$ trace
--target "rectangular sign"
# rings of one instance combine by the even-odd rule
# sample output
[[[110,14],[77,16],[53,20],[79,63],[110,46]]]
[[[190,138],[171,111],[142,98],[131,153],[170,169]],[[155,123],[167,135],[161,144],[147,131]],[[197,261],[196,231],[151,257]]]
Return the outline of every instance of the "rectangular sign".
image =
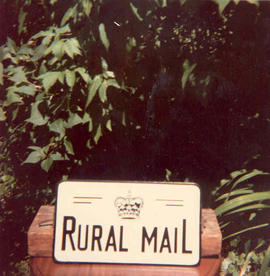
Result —
[[[94,182],[64,181],[59,184],[57,197],[54,245],[54,259],[59,262],[109,263],[138,264],[179,265],[198,265],[200,258],[200,189],[195,183],[188,183],[108,182]]]

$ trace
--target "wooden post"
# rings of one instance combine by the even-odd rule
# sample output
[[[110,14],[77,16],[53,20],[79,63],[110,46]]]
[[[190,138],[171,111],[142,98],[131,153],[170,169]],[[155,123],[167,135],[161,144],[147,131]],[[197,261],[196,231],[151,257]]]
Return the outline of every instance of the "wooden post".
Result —
[[[70,264],[56,263],[53,259],[54,218],[55,214],[55,206],[41,206],[30,227],[28,233],[28,252],[31,257],[31,274],[37,276],[47,275],[45,276],[62,275],[68,276],[75,275],[109,275],[117,275],[121,276],[132,275],[146,276],[155,275],[201,275],[210,276],[218,273],[221,261],[220,255],[222,235],[216,217],[215,212],[211,209],[202,209],[201,224],[201,260],[198,266],[191,267],[169,266],[145,265],[89,264]]]

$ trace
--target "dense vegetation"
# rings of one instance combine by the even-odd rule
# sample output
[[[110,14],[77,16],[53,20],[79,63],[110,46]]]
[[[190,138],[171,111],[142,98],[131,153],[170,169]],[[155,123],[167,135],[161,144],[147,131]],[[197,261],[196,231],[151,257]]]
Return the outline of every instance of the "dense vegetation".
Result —
[[[204,1],[182,0],[128,0],[72,0],[68,1],[52,0],[1,0],[0,69],[0,187],[1,204],[0,231],[2,254],[0,267],[4,275],[23,273],[23,261],[27,259],[26,233],[35,213],[41,204],[54,204],[56,183],[63,179],[71,178],[82,179],[196,181],[202,186],[203,206],[215,208],[224,234],[223,255],[223,270],[229,275],[244,275],[248,270],[261,275],[266,275],[270,258],[269,235],[269,200],[270,122],[270,6],[268,2],[228,0]]]

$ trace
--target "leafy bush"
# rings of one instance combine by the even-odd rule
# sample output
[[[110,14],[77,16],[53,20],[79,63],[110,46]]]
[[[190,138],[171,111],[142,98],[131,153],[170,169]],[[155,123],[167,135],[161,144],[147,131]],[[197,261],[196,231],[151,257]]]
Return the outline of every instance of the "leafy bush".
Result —
[[[202,201],[206,206],[209,202],[208,191],[213,189],[213,183],[237,168],[268,170],[269,150],[269,63],[268,15],[270,5],[253,0],[245,1],[176,1],[154,0],[150,1],[82,0],[63,1],[57,0],[2,0],[0,7],[12,12],[4,13],[9,26],[4,27],[0,39],[3,44],[0,48],[0,134],[1,244],[5,245],[7,253],[1,258],[3,270],[7,270],[26,255],[26,231],[39,205],[54,203],[55,185],[59,180],[69,178],[125,179],[134,180],[164,180],[164,170],[171,171],[171,180],[182,180],[187,177],[200,183],[204,192]],[[250,221],[245,217],[250,225],[245,228],[257,227],[261,218],[262,208],[268,208],[266,189],[256,191],[261,198],[257,200],[247,188],[242,195],[244,200],[249,202]],[[231,183],[217,190],[224,207],[218,209],[221,213],[225,210],[226,202],[220,191]],[[233,217],[235,210],[226,209],[225,218]],[[226,201],[239,202],[227,194]],[[243,230],[235,229],[232,234]],[[10,236],[11,232],[19,235]]]
[[[254,275],[270,275],[270,246],[269,223],[270,219],[267,210],[270,206],[270,192],[265,185],[269,180],[269,174],[258,170],[249,171],[245,170],[231,172],[231,178],[221,180],[221,184],[217,187],[213,193],[215,200],[216,207],[215,211],[219,220],[221,229],[223,233],[223,255],[227,258],[224,258],[222,268],[224,275],[246,275],[246,273],[254,272]]]

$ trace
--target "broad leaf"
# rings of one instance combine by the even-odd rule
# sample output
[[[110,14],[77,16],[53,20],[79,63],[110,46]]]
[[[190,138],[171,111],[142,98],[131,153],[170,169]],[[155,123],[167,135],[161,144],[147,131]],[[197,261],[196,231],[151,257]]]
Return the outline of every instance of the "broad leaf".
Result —
[[[43,151],[43,149],[41,147],[37,146],[29,146],[28,148],[33,150],[36,151],[40,152],[41,154]]]
[[[37,163],[43,159],[45,155],[38,151],[34,151],[32,152],[31,152],[23,163],[23,164],[28,163]]]
[[[9,50],[12,54],[16,54],[17,49],[16,44],[12,39],[8,37],[7,40],[7,46]]]
[[[67,128],[71,128],[76,125],[81,124],[83,121],[81,117],[76,113],[72,113],[70,112],[67,124],[66,125]]]
[[[42,44],[40,45],[34,49],[34,54],[32,58],[33,62],[34,61],[38,60],[46,55],[47,47]],[[44,61],[43,62],[44,64]]]
[[[25,85],[17,87],[16,92],[31,96],[34,96],[35,95],[36,87],[35,89],[34,85]]]
[[[81,55],[80,46],[78,40],[75,38],[70,38],[69,40],[68,38],[64,44],[63,48],[65,52],[66,52],[69,57],[73,59],[74,55]]]
[[[41,162],[41,167],[44,171],[48,172],[53,163],[54,159],[53,161],[53,158],[49,157],[47,158]]]
[[[252,4],[256,4],[254,5],[258,6],[260,5],[260,0],[248,0],[246,1]]]
[[[49,124],[49,128],[51,132],[52,131],[58,133],[60,135],[60,139],[62,139],[65,135],[65,124],[66,124],[64,120],[60,118],[56,120],[53,123]]]
[[[72,89],[75,83],[75,72],[73,71],[71,71],[67,69],[65,72],[65,74],[66,82],[71,89]]]
[[[222,14],[224,10],[231,1],[232,0],[214,0],[218,5],[220,15],[222,15]]]
[[[95,96],[98,89],[101,84],[102,80],[101,76],[100,75],[96,75],[92,82],[92,84],[90,86],[86,102],[85,109],[87,108],[92,101]]]
[[[112,86],[119,89],[121,88],[117,81],[114,79],[108,79],[107,82],[107,86]]]
[[[18,84],[23,82],[27,82],[27,79],[25,73],[23,69],[23,67],[16,67],[16,72],[8,79]]]
[[[108,51],[110,44],[110,43],[107,36],[105,28],[105,26],[102,22],[99,26],[99,33],[100,39],[102,43],[106,49]]]
[[[58,152],[55,153],[49,156],[55,161],[64,160],[64,157]]]
[[[44,117],[46,118],[43,117],[38,108],[38,106],[41,102],[42,101],[39,101],[32,103],[31,112],[31,116],[25,121],[32,123],[34,125],[39,126],[44,125],[48,122],[48,118]]]
[[[107,100],[107,96],[106,92],[107,88],[107,80],[104,80],[100,86],[98,91],[99,93],[99,97],[102,103],[106,102]]]
[[[53,42],[49,49],[50,49],[57,58],[59,60],[61,60],[63,56],[64,52],[64,44],[63,40],[57,40]]]
[[[84,12],[89,18],[91,10],[93,5],[92,2],[93,1],[87,0],[83,0],[82,4],[83,6]]]
[[[76,67],[75,71],[78,72],[86,83],[90,83],[88,82],[91,81],[91,77],[89,75],[86,71],[85,68],[81,67],[77,68]]]
[[[9,89],[8,90],[7,97],[5,103],[4,101],[4,106],[8,106],[14,103],[23,103],[21,96],[20,96],[13,91]]]
[[[59,77],[61,73],[62,72],[55,71],[51,71],[49,72],[48,72],[39,76],[39,79],[42,79],[42,82],[43,86],[46,91],[50,91],[48,90],[55,84]]]
[[[111,120],[109,119],[106,123],[106,128],[110,131],[112,131]]]
[[[77,14],[77,3],[75,6],[68,9],[64,15],[61,21],[61,26],[63,26],[67,23],[69,19],[75,17]]]
[[[74,152],[72,143],[66,139],[65,139],[64,143],[66,150],[68,154],[74,155]]]

